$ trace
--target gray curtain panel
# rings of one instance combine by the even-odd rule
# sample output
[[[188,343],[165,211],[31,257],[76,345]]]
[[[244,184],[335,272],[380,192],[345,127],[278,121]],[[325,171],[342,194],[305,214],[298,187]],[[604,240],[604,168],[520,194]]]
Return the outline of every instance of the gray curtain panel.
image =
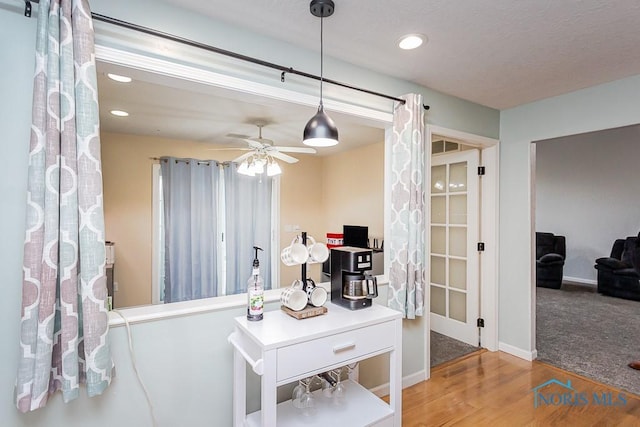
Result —
[[[60,389],[65,403],[79,396],[80,383],[86,383],[88,396],[100,395],[111,382],[114,369],[108,342],[108,323],[105,266],[104,226],[96,72],[94,58],[94,34],[88,2],[80,0],[40,0],[37,29],[36,62],[29,162],[26,229],[23,269],[20,356],[16,384],[16,403],[19,410],[25,412],[44,407],[50,394]]]
[[[271,289],[271,220],[272,178],[265,176],[248,177],[237,173],[237,165],[232,163],[224,167],[223,178],[220,180],[219,165],[216,161],[162,157],[161,162],[162,184],[164,201],[165,235],[165,290],[164,299],[166,303],[241,293],[246,292],[246,283],[251,273],[254,256],[253,245],[264,249],[259,254],[261,273],[265,282],[265,289]],[[218,257],[221,244],[217,239],[220,214],[224,225],[223,236],[226,247],[226,279],[222,286],[218,283],[219,273]]]
[[[226,231],[227,261],[226,265],[227,277],[227,294],[233,294],[246,292],[247,281],[251,275],[252,263],[254,256],[253,246],[258,246],[264,250],[259,253],[260,271],[264,281],[264,289],[271,289],[271,231],[272,211],[271,207],[273,178],[266,175],[251,177],[237,173],[237,165],[233,162],[225,170],[225,189]]]
[[[217,197],[219,182],[219,167],[216,161],[200,161],[196,159],[180,159],[163,157],[161,161],[162,183],[164,201],[165,235],[165,287],[164,302],[169,303],[217,296],[217,236],[218,206]]]

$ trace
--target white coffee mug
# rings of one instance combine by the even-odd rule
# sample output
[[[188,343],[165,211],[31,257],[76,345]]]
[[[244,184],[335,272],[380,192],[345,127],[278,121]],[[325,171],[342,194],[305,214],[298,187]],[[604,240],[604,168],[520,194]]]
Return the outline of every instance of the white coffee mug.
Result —
[[[281,295],[280,299],[282,304],[290,309],[295,311],[299,311],[305,308],[307,304],[308,297],[305,291],[291,287],[284,289]]]
[[[322,307],[327,300],[327,293],[326,289],[322,287],[316,286],[310,287],[312,286],[307,285],[307,289],[306,291],[308,298],[308,302],[312,305],[316,307]]]
[[[309,236],[307,239],[309,258],[308,262],[319,263],[323,263],[328,259],[329,255],[329,250],[326,244],[320,242],[316,242],[314,238]]]
[[[307,262],[309,255],[309,253],[305,245],[298,241],[300,237],[296,236],[290,245],[283,249],[281,253],[281,259],[284,264],[288,266],[291,266],[303,264]]]

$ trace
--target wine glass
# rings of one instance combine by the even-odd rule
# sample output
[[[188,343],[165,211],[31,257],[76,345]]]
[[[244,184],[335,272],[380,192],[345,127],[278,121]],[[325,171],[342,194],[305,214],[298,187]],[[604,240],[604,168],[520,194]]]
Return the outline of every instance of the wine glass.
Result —
[[[322,391],[323,395],[327,398],[331,398],[333,394],[333,388],[330,382],[328,381],[324,378],[322,378],[322,385],[321,383]]]
[[[341,380],[342,379],[338,379],[333,396],[337,404],[341,404],[343,401],[345,396],[346,388],[344,384]]]
[[[304,385],[302,380],[300,380],[296,386],[294,388],[292,394],[292,403],[294,407],[301,409],[303,408],[302,399],[305,393],[306,389]]]
[[[301,406],[303,410],[304,415],[310,415],[314,412],[315,406],[315,399],[311,393],[310,388],[311,381],[312,380],[308,379],[305,385],[305,391],[300,400]]]
[[[335,371],[337,382],[334,389],[333,394],[334,402],[336,405],[340,405],[344,403],[345,394],[347,389],[342,381],[342,369],[337,369],[339,370]]]

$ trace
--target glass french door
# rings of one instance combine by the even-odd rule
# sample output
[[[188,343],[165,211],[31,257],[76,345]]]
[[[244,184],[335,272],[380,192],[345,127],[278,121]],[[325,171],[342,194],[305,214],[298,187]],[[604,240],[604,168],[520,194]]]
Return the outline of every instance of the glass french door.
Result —
[[[477,323],[479,304],[479,263],[477,247],[479,232],[479,182],[477,171],[479,160],[479,151],[474,149],[434,156],[431,163],[431,211],[430,232],[431,242],[430,265],[430,305],[431,329],[437,332],[472,345],[478,345],[478,334]]]

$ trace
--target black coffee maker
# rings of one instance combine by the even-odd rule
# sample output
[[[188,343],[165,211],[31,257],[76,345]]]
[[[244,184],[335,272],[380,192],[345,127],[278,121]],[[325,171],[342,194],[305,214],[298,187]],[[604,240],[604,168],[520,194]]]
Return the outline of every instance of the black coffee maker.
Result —
[[[331,302],[353,310],[371,306],[373,298],[378,296],[376,277],[367,272],[372,269],[372,250],[347,246],[331,248]]]

